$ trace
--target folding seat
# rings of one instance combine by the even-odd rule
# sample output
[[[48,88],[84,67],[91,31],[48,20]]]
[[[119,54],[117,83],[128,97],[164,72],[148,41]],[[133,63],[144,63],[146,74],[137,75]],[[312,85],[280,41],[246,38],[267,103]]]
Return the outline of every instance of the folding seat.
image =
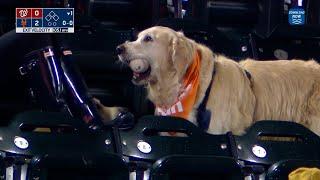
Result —
[[[319,150],[320,144],[320,140],[318,136],[303,126],[294,122],[282,121],[259,121],[249,128],[246,134],[242,136],[236,136],[235,138],[237,146],[237,152],[236,156],[239,161],[243,165],[244,173],[248,176],[252,178],[264,177],[267,179],[282,179],[282,177],[288,177],[289,173],[299,167],[319,167],[320,159],[320,154]]]
[[[320,168],[320,160],[311,160],[293,159],[288,159],[290,160],[286,160],[280,161],[272,165],[268,170],[266,174],[266,178],[267,180],[284,179],[282,180],[288,179],[288,175],[295,170],[299,168]]]
[[[120,131],[119,135],[122,143],[121,150],[125,158],[130,162],[129,166],[131,170],[131,175],[139,179],[144,177],[157,180],[164,179],[243,179],[241,166],[233,156],[234,143],[233,138],[230,134],[224,135],[211,135],[203,132],[190,122],[179,118],[155,116],[143,116],[131,130]],[[183,134],[183,137],[161,136],[158,133],[168,133],[178,132]]]
[[[1,156],[0,167],[1,177],[8,180],[13,179],[84,179],[118,179],[124,180],[129,178],[129,174],[127,165],[121,156],[117,153],[116,146],[111,129],[107,129],[103,132],[89,133],[81,120],[75,119],[60,113],[47,113],[34,111],[32,112],[26,112],[19,114],[13,119],[8,127],[0,127],[1,142],[0,147]]]
[[[191,155],[170,155],[156,161],[152,168],[150,172],[150,179],[157,180],[171,179],[174,180],[179,179],[183,180],[190,179],[222,179],[220,180],[226,179],[230,180],[243,179],[243,175],[241,170],[235,160],[231,158],[215,156]]]

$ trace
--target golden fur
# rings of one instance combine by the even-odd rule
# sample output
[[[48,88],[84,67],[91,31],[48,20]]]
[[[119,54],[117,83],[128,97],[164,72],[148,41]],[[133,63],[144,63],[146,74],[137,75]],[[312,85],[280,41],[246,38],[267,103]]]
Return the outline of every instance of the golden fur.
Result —
[[[181,33],[165,27],[157,27],[148,28],[140,33],[137,40],[133,42],[127,42],[122,45],[127,49],[125,53],[119,55],[120,60],[126,60],[141,59],[148,62],[151,69],[150,77],[136,84],[146,84],[148,91],[148,97],[153,103],[164,106],[171,106],[178,95],[181,86],[182,78],[193,58],[193,54],[197,49],[200,53],[201,58],[200,77],[200,85],[193,111],[188,120],[197,124],[195,117],[197,112],[197,108],[204,98],[205,92],[209,85],[212,77],[212,71],[215,70],[215,73],[206,109],[211,110],[212,114],[208,132],[214,134],[219,134],[231,131],[236,134],[242,134],[253,122],[261,120],[281,120],[292,121],[305,125],[320,136],[320,66],[314,61],[289,60],[269,61],[257,61],[250,59],[245,60],[238,63],[224,56],[213,53],[209,48],[194,41],[186,37]],[[246,74],[244,70],[249,71],[252,77],[251,81]],[[148,41],[144,39],[147,35],[151,37],[153,41]]]
[[[93,98],[93,102],[96,104],[98,111],[101,116],[103,123],[106,124],[110,121],[115,119],[119,113],[125,110],[124,108],[118,107],[109,107],[105,106],[101,103],[99,99]]]

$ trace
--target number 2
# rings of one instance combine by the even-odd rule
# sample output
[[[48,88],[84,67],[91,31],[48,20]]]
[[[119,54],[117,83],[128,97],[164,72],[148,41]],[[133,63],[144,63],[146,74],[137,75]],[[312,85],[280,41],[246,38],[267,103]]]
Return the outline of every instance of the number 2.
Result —
[[[35,20],[35,26],[39,26],[39,20]]]

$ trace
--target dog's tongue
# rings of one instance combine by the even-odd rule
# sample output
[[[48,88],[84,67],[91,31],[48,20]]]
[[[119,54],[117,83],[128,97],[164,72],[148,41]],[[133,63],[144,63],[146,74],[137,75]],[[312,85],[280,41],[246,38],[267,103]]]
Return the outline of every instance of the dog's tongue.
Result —
[[[135,77],[139,77],[140,75],[141,74],[137,72],[133,72],[133,76]]]

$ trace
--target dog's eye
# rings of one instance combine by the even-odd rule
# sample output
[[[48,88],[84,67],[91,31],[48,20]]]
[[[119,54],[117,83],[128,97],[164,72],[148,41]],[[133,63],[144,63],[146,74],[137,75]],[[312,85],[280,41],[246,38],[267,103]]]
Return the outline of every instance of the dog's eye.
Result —
[[[149,42],[153,41],[152,37],[150,35],[146,35],[143,40],[143,41],[148,42]]]

